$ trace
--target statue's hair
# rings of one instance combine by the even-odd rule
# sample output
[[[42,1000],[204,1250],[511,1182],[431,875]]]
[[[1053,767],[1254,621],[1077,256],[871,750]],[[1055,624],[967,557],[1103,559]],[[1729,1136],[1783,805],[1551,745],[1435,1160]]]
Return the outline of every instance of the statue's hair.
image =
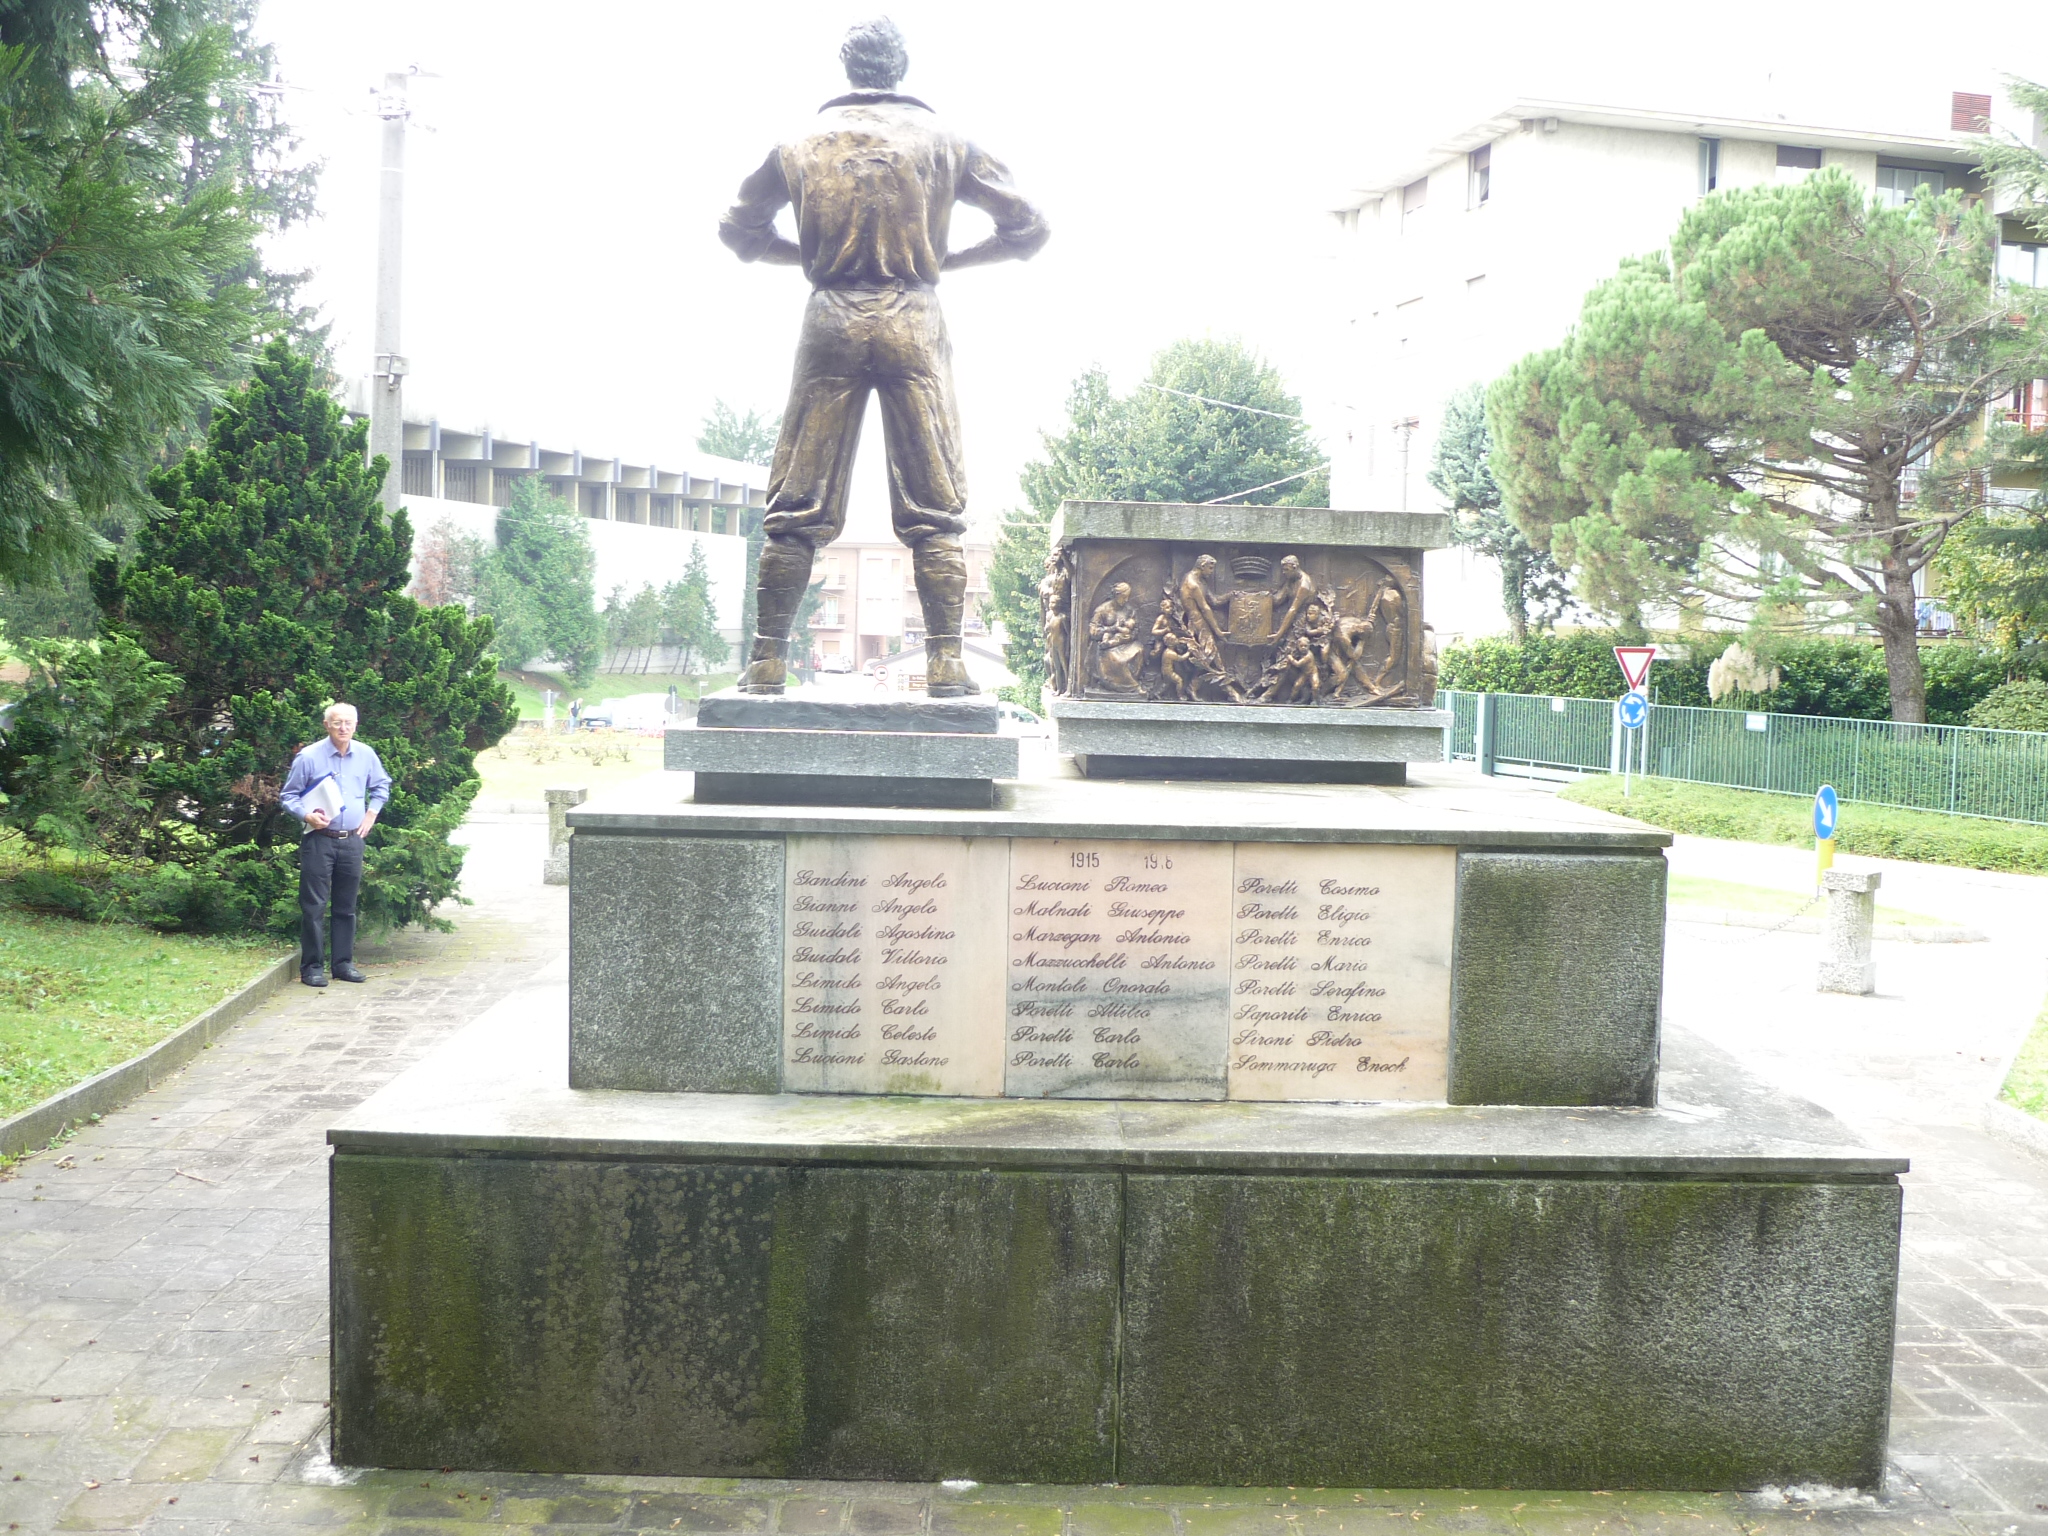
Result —
[[[859,88],[891,90],[902,80],[909,63],[905,40],[893,21],[885,16],[857,25],[850,29],[840,50],[840,56],[850,83]]]

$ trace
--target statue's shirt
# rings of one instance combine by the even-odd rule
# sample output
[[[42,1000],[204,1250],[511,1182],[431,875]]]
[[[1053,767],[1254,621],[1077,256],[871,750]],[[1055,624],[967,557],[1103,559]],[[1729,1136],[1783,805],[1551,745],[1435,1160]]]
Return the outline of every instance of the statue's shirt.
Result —
[[[946,263],[949,224],[956,200],[988,212],[1007,255],[1028,256],[1044,243],[1048,231],[1036,209],[1012,188],[1006,167],[945,127],[925,104],[893,92],[857,91],[824,105],[817,131],[778,148],[742,185],[740,199],[721,221],[720,238],[744,259],[798,260],[816,289],[934,285]],[[774,230],[776,213],[791,204],[799,236],[794,248]]]

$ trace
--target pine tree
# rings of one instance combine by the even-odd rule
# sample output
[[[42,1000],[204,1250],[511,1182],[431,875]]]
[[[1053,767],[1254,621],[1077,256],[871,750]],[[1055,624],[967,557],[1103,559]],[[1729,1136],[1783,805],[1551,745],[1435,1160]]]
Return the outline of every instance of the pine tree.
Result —
[[[1515,644],[1525,642],[1533,619],[1539,629],[1548,629],[1569,604],[1569,591],[1564,576],[1546,551],[1533,547],[1502,508],[1500,490],[1490,469],[1491,437],[1486,421],[1483,389],[1475,383],[1453,395],[1446,403],[1428,483],[1450,504],[1452,541],[1496,560],[1501,573],[1503,606]]]
[[[1654,601],[1682,601],[1704,613],[1774,629],[1861,618],[1883,639],[1895,720],[1926,720],[1926,679],[1917,641],[1915,579],[1953,534],[1984,518],[1992,474],[2013,451],[2012,432],[1985,409],[2048,369],[2048,293],[1993,281],[1999,227],[1987,210],[1952,193],[1890,208],[1833,168],[1797,184],[1746,188],[1710,196],[1685,214],[1665,257],[1635,258],[1585,300],[1579,325],[1562,346],[1524,359],[1489,391],[1494,471],[1523,533],[1569,568],[1582,600],[1628,617]]]
[[[495,530],[496,544],[486,557],[478,583],[478,610],[497,621],[501,656],[508,666],[518,667],[537,657],[552,657],[574,686],[588,685],[605,645],[605,629],[596,612],[594,588],[595,560],[583,519],[533,475],[516,481],[509,505],[499,510]]]
[[[423,608],[405,595],[412,530],[403,511],[387,520],[377,499],[385,463],[365,464],[366,426],[347,424],[337,403],[313,385],[313,365],[279,340],[265,349],[252,378],[215,413],[204,444],[150,478],[162,512],[140,530],[132,563],[100,562],[93,579],[109,641],[129,641],[179,680],[160,717],[139,783],[150,804],[123,855],[190,876],[189,901],[162,921],[210,928],[265,921],[282,932],[296,924],[294,864],[298,827],[276,799],[294,754],[318,735],[325,705],[339,699],[358,705],[363,739],[378,750],[396,785],[368,848],[362,910],[370,923],[437,922],[432,910],[455,893],[464,855],[450,840],[478,788],[473,755],[499,741],[515,720],[509,691],[495,679],[491,626],[451,606]]]

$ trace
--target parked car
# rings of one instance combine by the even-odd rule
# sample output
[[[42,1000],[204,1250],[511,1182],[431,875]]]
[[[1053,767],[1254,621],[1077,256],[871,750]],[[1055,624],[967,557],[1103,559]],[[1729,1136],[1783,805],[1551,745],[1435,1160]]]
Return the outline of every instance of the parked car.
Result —
[[[820,673],[839,674],[852,674],[855,670],[855,665],[852,657],[845,655],[826,655],[821,660],[819,668]]]
[[[997,701],[999,734],[1023,737],[1046,737],[1049,733],[1049,728],[1043,719],[1025,707],[1009,701]]]

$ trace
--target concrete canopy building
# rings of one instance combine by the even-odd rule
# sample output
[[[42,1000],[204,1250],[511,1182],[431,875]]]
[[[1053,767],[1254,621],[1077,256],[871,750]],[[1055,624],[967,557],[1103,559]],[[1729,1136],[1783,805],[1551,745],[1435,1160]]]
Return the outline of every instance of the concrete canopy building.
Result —
[[[704,548],[720,630],[737,645],[744,599],[745,543],[741,513],[766,508],[768,470],[690,449],[677,449],[640,461],[590,453],[557,439],[501,433],[486,424],[456,424],[424,411],[409,410],[404,425],[403,494],[415,535],[415,545],[440,522],[488,542],[494,537],[497,508],[510,504],[513,486],[522,478],[537,478],[588,520],[596,567],[594,588],[600,605],[614,588],[660,587],[682,578],[694,546]],[[368,380],[358,380],[349,404],[352,417],[368,414]]]
[[[2000,97],[1955,91],[1941,114],[1930,104],[1915,132],[1883,132],[1644,108],[1520,99],[1445,139],[1396,152],[1384,169],[1332,202],[1340,240],[1338,340],[1347,425],[1332,446],[1332,504],[1418,510],[1441,506],[1427,482],[1445,401],[1467,383],[1487,384],[1526,353],[1559,343],[1577,319],[1582,299],[1626,257],[1663,248],[1685,210],[1712,191],[1799,178],[1836,165],[1872,191],[1896,202],[1957,187],[1983,196],[1977,161],[1987,123],[2004,122],[2040,143],[2041,125],[2015,121]],[[1497,570],[1485,558],[1455,548],[1430,554],[1431,621],[1445,638],[1505,630]],[[2008,220],[2001,272],[2006,281],[2048,282],[2048,255],[2022,227]],[[2011,403],[2024,419],[2042,414],[2046,392],[2040,385]]]

